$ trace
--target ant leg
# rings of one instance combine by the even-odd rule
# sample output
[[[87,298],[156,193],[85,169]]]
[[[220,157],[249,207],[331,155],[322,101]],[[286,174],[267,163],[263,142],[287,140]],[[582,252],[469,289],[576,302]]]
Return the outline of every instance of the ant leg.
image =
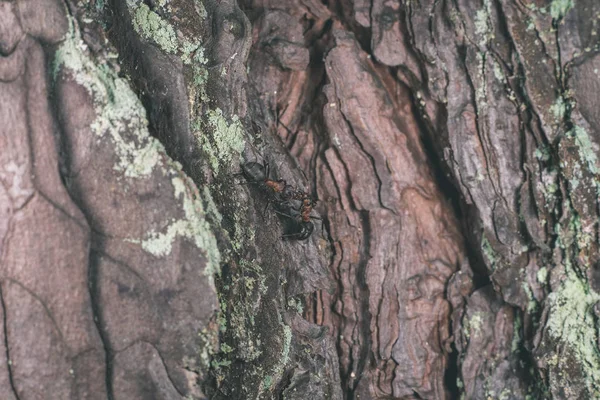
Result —
[[[260,184],[260,182],[254,181],[249,181],[245,180],[247,181],[239,181],[235,183],[238,185],[255,185]]]
[[[263,211],[263,214],[266,214],[267,210],[271,203],[271,200],[267,200],[266,205]]]
[[[305,231],[301,231],[300,232],[290,233],[288,234],[284,234],[281,236],[283,240],[284,239],[289,238],[299,240],[304,240],[310,237],[310,233]]]
[[[293,216],[289,214],[279,211],[275,209],[274,210],[275,213],[295,220],[296,218]]]
[[[299,237],[305,233],[302,232],[296,232],[298,233],[284,234],[281,237],[282,239],[293,238]]]

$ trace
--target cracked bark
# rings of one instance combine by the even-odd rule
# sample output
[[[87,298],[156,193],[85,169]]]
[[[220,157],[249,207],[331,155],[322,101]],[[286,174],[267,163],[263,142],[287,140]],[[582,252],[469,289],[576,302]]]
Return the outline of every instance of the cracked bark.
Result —
[[[0,209],[0,398],[97,399],[281,398],[304,399],[596,398],[600,396],[598,210],[598,91],[600,6],[593,0],[553,1],[245,0],[100,1],[96,0],[0,0]],[[314,234],[306,241],[281,240],[281,234],[298,227],[264,205],[270,200],[260,185],[239,185],[240,162],[270,163],[272,174],[318,198]]]
[[[20,400],[16,390],[11,369],[11,360],[9,352],[8,337],[6,329],[7,325],[7,320],[6,311],[1,285],[0,287],[0,304],[2,315],[3,330],[2,331],[2,340],[4,348],[2,363],[5,367],[2,378],[3,383],[2,388],[2,396],[8,399]]]

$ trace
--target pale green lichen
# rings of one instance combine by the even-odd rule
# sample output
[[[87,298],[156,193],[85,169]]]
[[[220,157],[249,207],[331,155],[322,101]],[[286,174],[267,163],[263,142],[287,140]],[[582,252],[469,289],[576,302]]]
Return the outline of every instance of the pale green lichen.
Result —
[[[227,315],[219,323],[223,325],[221,331],[230,331],[235,341],[235,357],[250,363],[262,355],[262,343],[256,331],[255,316],[257,312],[255,301],[267,292],[266,279],[259,264],[254,261],[240,260],[238,272],[232,277],[231,286],[221,288],[233,295],[236,300],[220,298],[221,310],[221,315]]]
[[[580,362],[580,366],[585,377],[587,387],[590,393],[598,395],[600,391],[600,354],[597,342],[597,332],[592,308],[600,299],[600,295],[596,293],[584,282],[571,271],[567,270],[567,276],[558,289],[548,295],[547,304],[550,310],[546,326],[549,337],[562,343],[562,346],[568,346],[565,350],[573,354],[574,358]]]
[[[481,111],[487,110],[488,104],[487,89],[486,70],[486,65],[487,53],[483,52],[479,52],[476,56],[478,61],[477,69],[477,73],[479,76],[479,80],[481,84],[476,87],[475,94],[477,105]]]
[[[546,283],[548,272],[546,267],[543,267],[539,269],[536,275],[537,277],[538,282],[543,284]]]
[[[519,314],[517,314],[514,319],[513,326],[513,335],[511,343],[511,350],[513,353],[518,351],[520,347],[521,339],[521,331],[522,323],[521,318]]]
[[[223,217],[219,211],[217,206],[215,203],[208,186],[203,186],[203,198],[206,203],[206,209],[207,213],[213,217],[219,224],[222,222]]]
[[[164,51],[168,53],[175,53],[179,45],[176,32],[170,24],[153,11],[144,3],[141,3],[131,8],[132,17],[134,29],[145,39],[154,42]]]
[[[493,71],[495,77],[497,81],[501,83],[506,84],[506,79],[503,71],[500,64],[494,59],[492,59]]]
[[[530,19],[526,29],[527,32],[531,31],[535,29],[535,25],[533,20]]]
[[[201,20],[205,20],[208,16],[208,14],[204,5],[202,1],[200,0],[194,0],[194,4],[197,15],[199,16]]]
[[[212,168],[217,174],[221,165],[229,165],[233,160],[235,156],[239,156],[245,147],[244,131],[242,125],[237,116],[233,116],[230,123],[226,120],[221,109],[217,108],[216,110],[210,110],[207,115],[207,126],[211,128],[212,134],[210,138],[204,134],[199,134],[199,141],[202,148],[207,154]],[[195,128],[199,130],[199,126],[195,124]]]
[[[217,247],[216,240],[210,231],[210,226],[206,220],[205,215],[200,198],[193,198],[192,194],[188,192],[181,177],[174,177],[172,181],[176,198],[182,198],[185,217],[182,219],[172,221],[163,232],[152,232],[148,234],[146,238],[141,241],[141,245],[144,250],[158,257],[165,256],[171,253],[173,243],[179,238],[185,238],[194,242],[197,247],[206,251],[207,259],[207,267],[204,272],[211,280],[213,275],[219,273],[220,255]]]
[[[244,260],[240,260],[240,267],[244,275],[245,276],[249,274],[254,275],[259,284],[258,287],[259,292],[264,295],[267,291],[266,281],[266,277],[263,271],[261,266],[254,260],[250,261]]]
[[[543,146],[538,148],[534,151],[534,155],[538,160],[546,162],[550,160],[550,152],[548,148],[549,147]]]
[[[557,20],[565,16],[574,6],[574,0],[553,0],[550,6],[550,13],[553,19]]]
[[[285,366],[289,360],[289,356],[291,348],[292,334],[291,328],[283,323],[282,319],[281,314],[278,314],[279,322],[283,330],[283,334],[282,341],[283,339],[281,354],[279,359],[277,363],[273,368],[271,372],[267,377],[272,377],[276,382],[282,376]],[[257,398],[261,398],[261,396],[264,392],[270,388],[270,385],[268,386],[265,384],[269,382],[262,381],[260,386]]]
[[[253,227],[248,225],[244,216],[247,210],[247,206],[240,203],[237,207],[238,212],[233,213],[232,217],[234,225],[234,229],[233,236],[231,239],[231,243],[233,250],[237,252],[243,248],[245,243],[254,241],[256,231]]]
[[[180,175],[172,178],[174,197],[182,200],[183,204],[184,218],[170,221],[168,226],[160,232],[151,232],[143,239],[139,241],[143,249],[157,257],[163,257],[171,253],[174,242],[179,238],[184,238],[190,240],[199,248],[206,252],[207,266],[204,272],[212,284],[212,276],[220,272],[220,255],[214,235],[211,233],[210,226],[204,217],[206,217],[201,200],[197,194],[190,193],[189,187],[194,187],[193,182],[186,177],[182,177],[183,173],[179,171]],[[139,242],[136,239],[130,239],[129,242]]]
[[[284,346],[282,351],[281,364],[282,366],[286,364],[289,360],[289,355],[291,346],[292,334],[291,329],[289,326],[285,325],[283,326],[284,334]]]
[[[490,243],[485,235],[482,235],[481,244],[482,253],[490,264],[492,270],[495,269],[496,264],[498,260],[498,258]]]
[[[562,96],[559,96],[550,108],[551,113],[554,117],[555,122],[561,122],[564,118],[566,114],[567,110],[567,104],[564,100]]]
[[[553,204],[557,197],[556,196],[557,192],[559,192],[559,187],[556,182],[551,181],[553,175],[549,174],[547,179],[542,178],[543,184],[539,186],[540,190],[544,196],[546,206],[547,205]]]
[[[183,362],[186,369],[193,371],[195,370],[198,363],[201,368],[206,369],[210,368],[212,357],[217,353],[218,347],[218,332],[212,329],[203,328],[198,334],[199,343],[198,352],[198,358],[192,358],[184,357]]]
[[[593,174],[598,173],[597,164],[597,153],[592,142],[588,133],[585,129],[579,126],[575,126],[568,134],[575,139],[575,143],[578,145],[580,157],[586,162],[589,170]]]
[[[273,380],[274,379],[270,376],[268,375],[263,378],[263,382],[262,383],[265,390],[267,390],[271,387]]]
[[[108,102],[104,108],[103,117],[95,120],[91,127],[94,132],[100,136],[106,133],[111,135],[119,159],[114,166],[115,170],[122,171],[126,177],[141,177],[148,176],[153,170],[160,158],[160,153],[164,151],[163,145],[150,137],[147,130],[147,122],[145,117],[129,114],[133,109],[126,106],[127,99],[122,102],[124,95],[113,96],[114,102]],[[123,121],[130,117],[126,131],[139,130],[133,134],[141,141],[126,140],[118,128],[118,121]],[[126,83],[120,80],[116,83],[115,91],[122,93],[130,92],[129,95],[135,96]]]
[[[573,178],[569,180],[569,182],[571,186],[571,190],[574,190],[578,188],[581,182],[580,181],[578,178]]]
[[[481,332],[481,328],[483,324],[482,312],[475,312],[471,317],[469,321],[470,331],[472,333],[473,333],[477,334]]]
[[[229,353],[233,352],[233,348],[226,343],[222,343],[220,347],[221,352],[222,352],[226,354],[230,354]]]
[[[470,339],[472,335],[476,336],[480,334],[482,326],[484,321],[485,313],[481,311],[478,311],[473,313],[473,314],[469,316],[465,315],[462,321],[462,331],[465,338]]]
[[[568,249],[572,244],[576,245],[578,249],[583,249],[589,246],[594,239],[590,227],[584,228],[581,223],[581,219],[568,201],[565,205],[565,211],[569,213],[571,216],[566,223],[560,224],[556,224],[555,231],[558,235],[557,240],[557,245],[563,249]]]
[[[224,367],[227,367],[231,365],[232,361],[227,359],[218,358],[214,358],[211,363],[211,367],[216,370],[218,370]]]
[[[114,143],[117,159],[114,169],[123,172],[126,177],[142,177],[150,174],[159,160],[163,147],[159,142],[151,138],[147,129],[148,123],[144,109],[139,99],[124,80],[118,77],[115,72],[104,65],[96,65],[85,53],[86,47],[76,36],[73,25],[63,42],[56,51],[53,66],[53,73],[54,79],[61,67],[72,72],[73,78],[88,91],[93,98],[98,114],[91,126],[93,132],[100,136],[109,135]]]
[[[183,63],[187,65],[192,65],[199,64],[204,65],[209,61],[205,56],[204,49],[201,45],[201,43],[196,43],[186,40],[185,40],[181,46],[181,50],[182,54],[181,58]]]
[[[155,42],[163,51],[170,53],[175,53],[179,51],[181,54],[181,59],[184,64],[192,67],[192,84],[190,89],[191,109],[195,101],[195,92],[199,92],[202,101],[208,100],[204,87],[208,78],[208,72],[206,68],[207,60],[204,47],[202,47],[202,43],[195,38],[186,37],[180,33],[178,34],[175,28],[166,20],[160,17],[157,13],[153,11],[144,3],[132,2],[128,3],[133,22],[134,28],[144,39]],[[196,12],[200,19],[205,19],[207,15],[203,3],[198,0],[195,3]]]
[[[486,45],[488,41],[494,38],[492,26],[490,23],[491,19],[491,0],[483,0],[483,8],[477,11],[474,19],[475,33],[478,39],[478,44],[482,47]]]
[[[141,245],[144,250],[158,257],[162,257],[171,253],[173,243],[178,236],[183,236],[187,230],[186,221],[173,221],[173,223],[167,227],[166,232],[158,233],[160,232],[150,232],[147,236],[147,238],[141,241]]]
[[[294,309],[298,314],[302,315],[304,309],[303,305],[301,301],[292,297],[290,299],[289,297],[287,304],[290,309]]]
[[[537,310],[538,304],[537,300],[536,300],[530,287],[526,280],[524,280],[521,284],[521,286],[524,292],[528,299],[527,310],[528,313],[533,313]]]
[[[123,173],[124,177],[137,179],[150,176],[161,159],[167,159],[163,146],[149,135],[145,111],[141,103],[126,81],[118,77],[114,71],[103,64],[98,65],[87,55],[73,23],[71,23],[69,31],[63,42],[56,51],[53,69],[55,78],[61,68],[70,72],[74,80],[88,90],[94,100],[97,116],[90,126],[97,136],[103,137],[107,135],[112,140],[117,158],[114,169]],[[192,181],[184,182],[185,176],[178,163],[172,162],[163,166],[162,173],[176,176],[172,180],[175,198],[181,198],[183,202],[184,219],[170,221],[164,232],[150,232],[145,239],[129,239],[130,242],[140,243],[143,249],[157,256],[163,256],[169,253],[177,237],[183,237],[191,240],[207,254],[207,265],[205,272],[212,284],[212,275],[219,271],[220,256],[215,239],[206,220],[200,199],[192,194],[188,188],[195,187]]]
[[[236,350],[236,357],[246,362],[250,362],[260,357],[262,353],[261,344],[261,340],[252,333],[255,323],[253,311],[249,310],[247,305],[241,304],[233,306],[235,307],[229,312],[229,326],[237,343]]]

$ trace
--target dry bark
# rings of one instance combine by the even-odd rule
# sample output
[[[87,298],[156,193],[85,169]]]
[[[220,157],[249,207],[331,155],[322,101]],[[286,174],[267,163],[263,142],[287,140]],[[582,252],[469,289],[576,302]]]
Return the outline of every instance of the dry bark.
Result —
[[[370,1],[266,0],[0,0],[0,253],[0,399],[183,399],[278,398],[307,399],[596,398],[600,396],[598,210],[598,152],[600,125],[597,110],[599,4],[593,0]],[[246,181],[239,174],[245,162],[269,164],[272,176],[317,197],[313,233],[306,242],[280,238],[300,227],[292,220],[273,211],[278,207],[294,214],[297,203],[281,205],[262,185]]]

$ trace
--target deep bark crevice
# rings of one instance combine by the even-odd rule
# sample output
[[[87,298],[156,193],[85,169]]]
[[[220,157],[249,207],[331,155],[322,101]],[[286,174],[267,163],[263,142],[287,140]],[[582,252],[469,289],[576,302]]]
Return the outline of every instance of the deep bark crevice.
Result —
[[[104,256],[101,251],[90,248],[89,257],[88,273],[89,291],[92,309],[94,317],[94,322],[102,343],[105,356],[104,360],[106,364],[106,372],[104,377],[108,400],[114,400],[115,396],[113,386],[113,363],[114,353],[111,348],[107,333],[104,327],[103,313],[100,294],[99,263],[99,258]],[[96,235],[92,235],[91,239],[93,243],[98,243]]]
[[[600,183],[597,83],[600,69],[600,3],[593,0],[553,1],[543,5],[517,1],[275,0],[0,1],[0,168],[0,300],[7,365],[0,366],[0,381],[9,397],[71,397],[143,399],[164,394],[176,399],[285,398],[290,400],[504,398],[595,399],[600,393],[598,340],[600,271],[598,190]],[[238,172],[248,161],[272,165],[271,181],[247,182]],[[312,221],[315,231],[301,242],[285,235]],[[286,200],[273,183],[280,179],[293,188],[296,198]],[[299,212],[307,197],[319,199],[309,215]]]
[[[5,304],[3,293],[2,283],[0,280],[0,306],[2,309],[3,320],[2,322],[4,341],[5,350],[6,354],[7,365],[6,366],[11,390],[17,400],[20,400],[20,398],[16,388],[13,376],[10,354],[10,352],[7,323],[7,310]]]

